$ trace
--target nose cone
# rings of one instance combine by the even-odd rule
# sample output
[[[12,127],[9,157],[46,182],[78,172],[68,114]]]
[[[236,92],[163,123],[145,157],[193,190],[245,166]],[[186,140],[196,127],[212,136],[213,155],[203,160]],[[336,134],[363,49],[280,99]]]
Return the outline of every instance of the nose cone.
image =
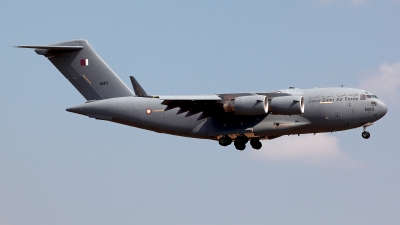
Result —
[[[388,109],[387,105],[382,101],[381,100],[380,106],[380,110],[382,114],[381,113],[382,117],[387,113]]]

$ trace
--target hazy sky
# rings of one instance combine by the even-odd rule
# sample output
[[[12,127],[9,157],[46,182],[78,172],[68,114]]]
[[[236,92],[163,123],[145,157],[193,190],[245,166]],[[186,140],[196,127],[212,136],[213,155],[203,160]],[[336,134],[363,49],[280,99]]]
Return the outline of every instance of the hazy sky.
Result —
[[[400,0],[325,0],[283,1],[25,1],[0,0],[0,57],[2,69],[0,83],[0,225],[24,225],[189,224],[333,224],[386,224],[400,224],[400,151],[398,139],[400,116]],[[257,151],[248,147],[245,151],[237,151],[233,146],[221,147],[216,141],[200,140],[171,136],[97,120],[66,112],[66,108],[84,103],[84,99],[48,60],[30,50],[11,48],[16,45],[45,45],[76,38],[87,39],[109,66],[130,86],[129,76],[134,75],[149,94],[202,94],[273,90],[293,86],[301,88],[344,86],[368,89],[387,103],[389,110],[385,117],[369,128],[372,137],[365,141],[361,136],[362,128],[337,133],[285,137],[263,142],[263,149]]]

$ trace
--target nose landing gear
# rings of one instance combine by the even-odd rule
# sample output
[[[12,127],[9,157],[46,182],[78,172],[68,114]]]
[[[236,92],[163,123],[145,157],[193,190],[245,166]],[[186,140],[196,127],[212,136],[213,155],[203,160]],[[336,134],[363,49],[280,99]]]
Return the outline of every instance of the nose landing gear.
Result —
[[[370,138],[370,134],[367,130],[366,132],[366,128],[374,124],[372,123],[368,123],[364,125],[363,124],[363,129],[362,136],[365,140],[366,139]]]
[[[370,133],[368,131],[364,131],[362,134],[362,136],[364,139],[368,139],[370,137]]]

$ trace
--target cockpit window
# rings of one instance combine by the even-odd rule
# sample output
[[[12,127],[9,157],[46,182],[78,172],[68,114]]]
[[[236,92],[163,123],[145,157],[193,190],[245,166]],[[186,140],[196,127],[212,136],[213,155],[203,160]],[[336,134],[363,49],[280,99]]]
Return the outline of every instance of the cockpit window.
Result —
[[[365,94],[361,94],[360,96],[360,100],[366,100],[366,95]]]
[[[372,98],[376,98],[377,99],[379,98],[375,95],[371,95],[367,94],[366,97],[367,99]],[[364,100],[366,99],[362,99],[363,94],[361,94],[360,100]]]

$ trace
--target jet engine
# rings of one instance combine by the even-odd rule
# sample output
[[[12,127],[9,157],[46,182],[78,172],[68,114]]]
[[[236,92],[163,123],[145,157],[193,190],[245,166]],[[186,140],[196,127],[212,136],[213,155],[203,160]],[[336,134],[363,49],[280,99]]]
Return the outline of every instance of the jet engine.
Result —
[[[272,98],[269,104],[269,112],[270,110],[273,114],[282,115],[293,115],[300,114],[304,113],[304,98],[301,96],[281,96],[283,97],[278,97]]]
[[[268,111],[268,100],[267,96],[259,95],[253,95],[251,96],[243,96],[237,97],[231,100],[226,102],[223,104],[223,108],[225,112],[233,112],[234,114],[241,115],[262,115],[267,113]]]

